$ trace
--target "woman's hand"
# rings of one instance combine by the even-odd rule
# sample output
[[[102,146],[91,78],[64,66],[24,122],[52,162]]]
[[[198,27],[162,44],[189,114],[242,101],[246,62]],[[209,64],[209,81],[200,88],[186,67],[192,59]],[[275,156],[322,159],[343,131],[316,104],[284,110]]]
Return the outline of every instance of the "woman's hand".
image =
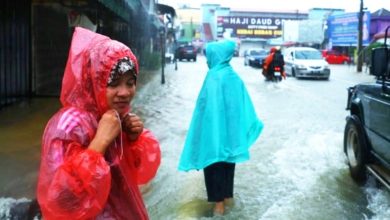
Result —
[[[143,123],[140,118],[140,117],[135,114],[131,113],[129,113],[125,115],[122,120],[122,128],[124,132],[126,132],[127,135],[130,141],[135,141],[139,136],[142,132],[144,127]]]
[[[101,153],[104,153],[109,145],[113,142],[115,138],[119,135],[120,131],[120,123],[121,123],[117,113],[115,110],[108,110],[107,112],[103,114],[102,118],[100,119],[96,133],[88,148],[97,151]]]

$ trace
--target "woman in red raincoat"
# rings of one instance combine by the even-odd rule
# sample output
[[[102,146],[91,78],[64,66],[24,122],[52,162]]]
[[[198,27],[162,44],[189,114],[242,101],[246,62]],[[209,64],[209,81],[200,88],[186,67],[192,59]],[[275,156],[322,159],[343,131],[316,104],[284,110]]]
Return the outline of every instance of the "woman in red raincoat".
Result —
[[[136,58],[128,47],[107,37],[82,28],[76,28],[73,37],[62,85],[61,98],[62,108],[51,118],[46,127],[42,141],[41,161],[37,192],[38,199],[44,219],[149,219],[138,185],[146,183],[154,177],[160,164],[160,147],[158,142],[151,132],[143,128],[143,124],[138,116],[130,112],[130,102],[134,96],[138,71],[138,64]]]

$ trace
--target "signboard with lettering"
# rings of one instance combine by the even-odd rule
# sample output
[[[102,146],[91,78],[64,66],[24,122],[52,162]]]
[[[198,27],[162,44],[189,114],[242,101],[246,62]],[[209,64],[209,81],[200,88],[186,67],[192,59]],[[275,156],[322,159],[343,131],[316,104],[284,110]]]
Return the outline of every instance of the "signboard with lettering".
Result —
[[[358,42],[358,13],[347,13],[331,16],[328,19],[328,23],[329,43],[334,46],[356,46]],[[363,18],[362,37],[362,41],[363,45],[368,45],[370,41],[369,37],[370,21],[370,13],[365,11]]]
[[[263,38],[265,39],[281,37],[282,35],[282,20],[284,20],[280,18],[268,17],[260,17],[238,16],[218,16],[217,19],[217,36],[222,37],[225,32],[230,32],[231,37],[246,38]]]

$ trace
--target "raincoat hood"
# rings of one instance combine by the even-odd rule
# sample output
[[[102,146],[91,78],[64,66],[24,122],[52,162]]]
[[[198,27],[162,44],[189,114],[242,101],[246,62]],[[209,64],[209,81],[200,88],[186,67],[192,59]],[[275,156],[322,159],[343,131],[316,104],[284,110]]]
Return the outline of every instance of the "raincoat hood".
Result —
[[[215,66],[224,65],[228,65],[234,54],[234,52],[236,45],[234,41],[228,40],[221,40],[223,41],[214,42],[207,44],[206,49],[206,55],[208,67],[211,69],[217,67]]]
[[[74,32],[62,83],[62,87],[60,100],[64,107],[76,107],[92,113],[96,118],[100,118],[103,113],[109,109],[106,97],[106,90],[108,78],[113,67],[121,58],[128,57],[135,65],[135,71],[137,75],[139,70],[137,59],[129,48],[122,43],[80,27],[76,27]]]

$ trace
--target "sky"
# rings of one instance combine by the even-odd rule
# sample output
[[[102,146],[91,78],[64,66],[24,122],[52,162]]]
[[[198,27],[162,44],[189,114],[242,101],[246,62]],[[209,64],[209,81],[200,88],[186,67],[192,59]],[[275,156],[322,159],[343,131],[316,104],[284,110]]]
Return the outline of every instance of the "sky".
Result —
[[[229,7],[233,10],[258,11],[299,11],[306,12],[312,8],[332,8],[345,9],[346,12],[354,12],[359,11],[360,4],[360,0],[159,0],[158,3],[163,4],[169,5],[176,8],[183,4],[189,5],[190,7],[194,7],[199,8],[201,4],[209,3],[212,4],[219,4],[223,7]],[[390,0],[364,0],[364,6],[368,11],[374,12],[380,8],[384,8],[390,11]]]

